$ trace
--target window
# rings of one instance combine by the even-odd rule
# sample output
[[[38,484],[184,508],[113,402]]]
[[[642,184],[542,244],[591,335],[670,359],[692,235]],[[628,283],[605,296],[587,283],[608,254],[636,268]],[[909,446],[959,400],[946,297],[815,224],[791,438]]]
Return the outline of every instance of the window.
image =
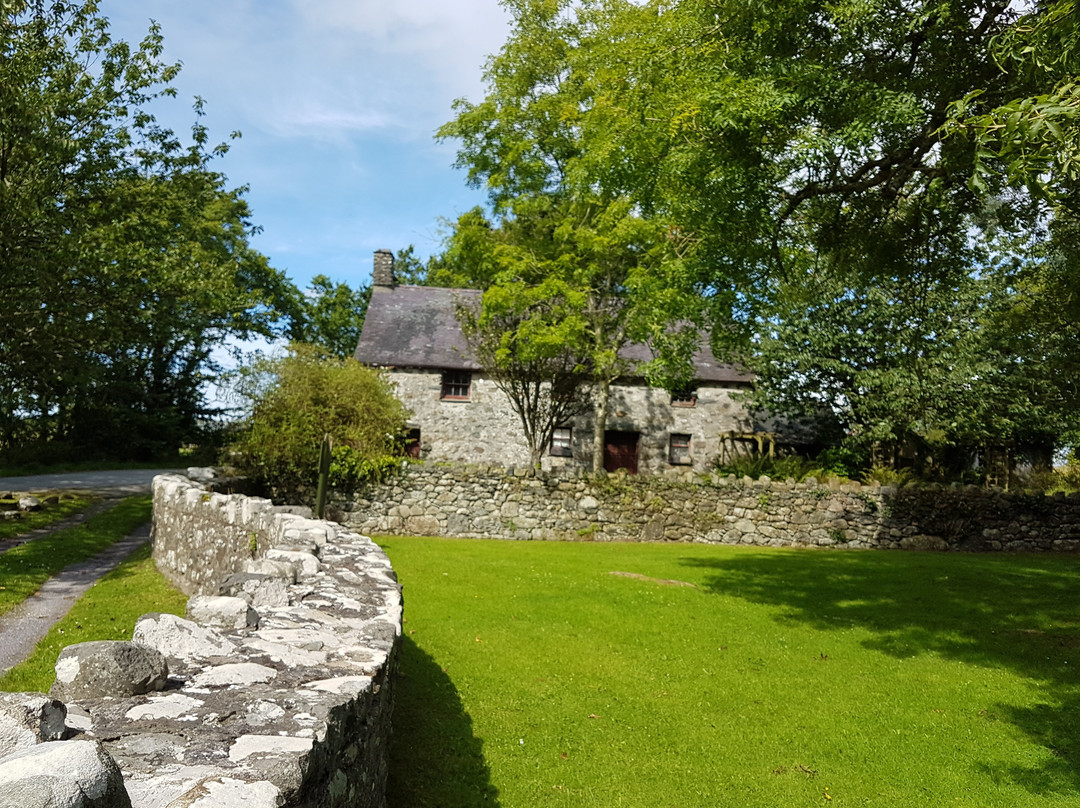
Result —
[[[691,464],[690,445],[691,436],[687,434],[676,434],[674,433],[670,435],[669,446],[669,462],[673,465],[687,465]]]
[[[552,434],[550,453],[551,456],[565,457],[572,457],[572,452],[571,441],[572,433],[571,428],[566,427],[564,428],[555,428]]]
[[[470,396],[471,378],[471,374],[467,372],[446,371],[442,375],[442,383],[441,398],[445,400],[469,400]]]
[[[682,390],[674,391],[671,396],[671,406],[692,407],[696,406],[696,391],[692,388],[687,388]]]

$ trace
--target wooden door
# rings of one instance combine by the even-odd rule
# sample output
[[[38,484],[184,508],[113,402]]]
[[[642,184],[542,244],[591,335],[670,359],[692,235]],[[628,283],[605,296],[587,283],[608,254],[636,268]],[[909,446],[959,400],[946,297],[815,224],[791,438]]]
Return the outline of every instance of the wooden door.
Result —
[[[620,469],[626,469],[629,474],[636,474],[638,470],[638,444],[639,432],[607,430],[605,434],[604,469],[610,473]]]

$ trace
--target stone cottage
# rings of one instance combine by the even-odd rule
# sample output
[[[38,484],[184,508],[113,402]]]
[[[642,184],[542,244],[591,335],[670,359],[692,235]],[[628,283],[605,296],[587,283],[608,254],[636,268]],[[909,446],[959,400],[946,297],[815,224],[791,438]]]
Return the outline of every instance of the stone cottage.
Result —
[[[527,466],[529,455],[518,418],[505,396],[470,355],[455,313],[458,305],[478,300],[480,291],[396,284],[392,252],[380,250],[375,253],[372,296],[354,358],[365,364],[382,369],[411,413],[409,451],[428,460]],[[694,357],[696,377],[693,387],[676,397],[637,378],[626,378],[612,387],[605,438],[605,469],[654,472],[672,468],[705,470],[717,456],[754,434],[755,422],[736,395],[750,387],[752,379],[744,370],[718,362],[705,344]],[[590,411],[558,427],[542,462],[544,468],[592,468],[593,415]],[[632,362],[649,359],[646,347],[632,344],[623,355]]]

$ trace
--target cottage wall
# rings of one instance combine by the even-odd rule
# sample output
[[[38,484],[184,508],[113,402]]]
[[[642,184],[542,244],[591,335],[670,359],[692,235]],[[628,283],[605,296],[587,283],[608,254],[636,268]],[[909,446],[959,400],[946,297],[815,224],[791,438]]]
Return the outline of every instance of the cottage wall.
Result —
[[[470,401],[441,400],[441,372],[436,370],[396,369],[387,371],[387,378],[396,388],[398,396],[413,414],[409,426],[420,429],[422,456],[429,461],[527,466],[529,455],[520,424],[505,395],[488,377],[473,373]],[[614,385],[610,396],[607,429],[640,433],[638,447],[639,471],[653,473],[670,469],[669,444],[672,434],[690,435],[691,465],[678,467],[706,471],[720,451],[721,434],[728,431],[744,432],[753,428],[744,406],[737,398],[738,388],[704,384],[698,388],[694,406],[673,405],[666,390],[640,385]],[[553,457],[545,452],[541,465],[545,470],[592,468],[594,414],[589,411],[571,420],[573,457]]]

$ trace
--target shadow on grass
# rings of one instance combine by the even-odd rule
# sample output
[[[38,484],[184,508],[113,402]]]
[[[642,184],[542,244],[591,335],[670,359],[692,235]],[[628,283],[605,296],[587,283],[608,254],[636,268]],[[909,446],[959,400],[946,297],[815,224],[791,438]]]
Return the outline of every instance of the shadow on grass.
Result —
[[[898,658],[927,653],[979,666],[1005,668],[1038,684],[1043,698],[1036,706],[998,705],[998,717],[1013,724],[1054,756],[1046,765],[1015,764],[1008,771],[995,773],[1036,794],[1080,788],[1080,617],[1075,607],[1080,600],[1080,558],[1069,556],[993,556],[868,552],[806,552],[736,555],[714,560],[684,558],[684,565],[708,568],[716,573],[706,580],[707,590],[782,608],[778,621],[802,624],[826,631],[856,626],[873,633],[864,646]]]
[[[476,806],[498,806],[498,791],[491,783],[489,769],[484,759],[482,741],[473,734],[471,719],[465,711],[454,684],[433,658],[417,646],[412,639],[405,637],[402,644],[398,680],[396,684],[388,788],[388,807],[393,808],[470,808]]]

